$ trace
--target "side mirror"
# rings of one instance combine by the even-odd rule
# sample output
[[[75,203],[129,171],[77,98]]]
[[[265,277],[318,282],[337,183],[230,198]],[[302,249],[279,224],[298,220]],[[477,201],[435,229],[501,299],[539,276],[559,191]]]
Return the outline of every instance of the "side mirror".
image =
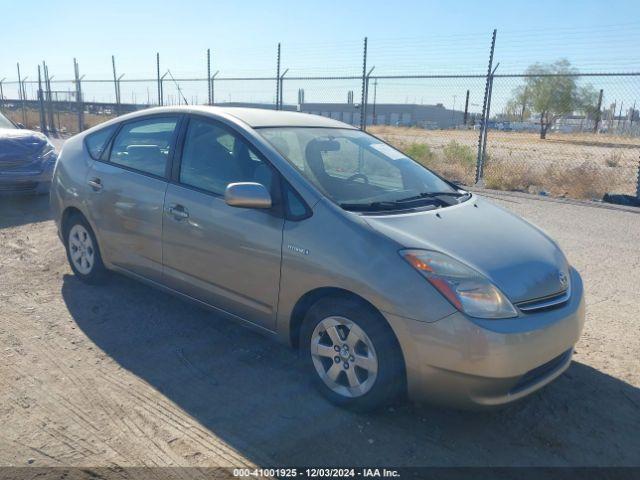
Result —
[[[266,188],[262,184],[253,182],[239,182],[235,183],[231,183],[226,187],[225,194],[225,202],[230,206],[242,208],[269,209],[272,205],[272,200],[270,195]]]

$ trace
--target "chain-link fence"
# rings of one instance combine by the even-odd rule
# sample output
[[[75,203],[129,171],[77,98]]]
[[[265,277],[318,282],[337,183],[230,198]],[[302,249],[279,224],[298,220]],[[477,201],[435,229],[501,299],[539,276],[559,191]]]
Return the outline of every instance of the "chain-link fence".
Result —
[[[497,73],[498,57],[494,58],[495,32],[489,50],[484,52],[488,61],[486,73],[470,74],[384,74],[371,65],[370,56],[384,63],[385,57],[367,49],[366,39],[357,55],[355,47],[345,53],[340,75],[308,74],[309,68],[284,68],[279,44],[270,74],[250,76],[223,75],[215,71],[207,51],[206,77],[190,76],[161,70],[158,56],[155,78],[129,78],[117,74],[113,57],[113,79],[85,79],[77,66],[72,81],[50,78],[46,65],[38,66],[38,79],[0,80],[0,110],[15,122],[51,134],[72,134],[122,114],[158,105],[210,105],[245,106],[296,111],[325,116],[356,126],[382,138],[417,160],[448,178],[465,185],[587,199],[601,199],[607,192],[640,198],[640,103],[640,73],[579,73],[562,60],[545,65],[533,64],[522,74]],[[315,62],[323,62],[323,58],[311,56]],[[306,55],[314,55],[314,51],[302,51]]]

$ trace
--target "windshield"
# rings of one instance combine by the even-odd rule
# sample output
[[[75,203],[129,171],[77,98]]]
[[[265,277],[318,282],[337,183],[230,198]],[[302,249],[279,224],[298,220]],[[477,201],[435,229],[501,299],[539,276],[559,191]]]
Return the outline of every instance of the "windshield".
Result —
[[[14,124],[0,113],[0,128],[10,129],[14,129],[16,128]]]
[[[345,209],[360,211],[409,209],[427,205],[446,206],[457,202],[467,193],[459,191],[424,167],[394,148],[359,130],[330,128],[277,127],[259,128],[260,134],[309,180],[334,201]]]

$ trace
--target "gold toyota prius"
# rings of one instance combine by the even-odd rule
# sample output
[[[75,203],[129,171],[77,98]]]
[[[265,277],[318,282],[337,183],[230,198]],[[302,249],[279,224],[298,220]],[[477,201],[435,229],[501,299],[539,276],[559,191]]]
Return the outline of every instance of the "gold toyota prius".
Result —
[[[51,188],[51,204],[73,273],[87,283],[100,283],[110,271],[122,273],[244,323],[298,349],[310,377],[324,396],[338,405],[364,410],[388,403],[406,391],[412,399],[426,399],[457,408],[502,405],[521,398],[548,384],[567,369],[584,323],[583,282],[554,240],[528,222],[445,180],[386,143],[351,126],[325,117],[289,112],[243,108],[196,107],[160,107],[122,116],[68,139],[57,162]]]

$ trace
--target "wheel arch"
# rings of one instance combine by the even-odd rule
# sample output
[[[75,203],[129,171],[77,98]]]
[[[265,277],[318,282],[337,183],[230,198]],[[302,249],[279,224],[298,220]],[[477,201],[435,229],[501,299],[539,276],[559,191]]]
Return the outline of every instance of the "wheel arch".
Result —
[[[66,232],[67,224],[70,219],[73,215],[78,215],[85,219],[88,222],[87,218],[80,209],[74,206],[67,206],[63,211],[61,217],[60,223],[61,233],[64,235]]]
[[[336,287],[318,287],[306,293],[299,298],[292,310],[289,326],[289,342],[294,349],[298,349],[299,343],[300,329],[307,313],[312,306],[320,300],[327,297],[352,300],[361,304],[373,313],[381,318],[381,320],[388,324],[387,320],[381,312],[370,302],[363,297],[349,290]]]

